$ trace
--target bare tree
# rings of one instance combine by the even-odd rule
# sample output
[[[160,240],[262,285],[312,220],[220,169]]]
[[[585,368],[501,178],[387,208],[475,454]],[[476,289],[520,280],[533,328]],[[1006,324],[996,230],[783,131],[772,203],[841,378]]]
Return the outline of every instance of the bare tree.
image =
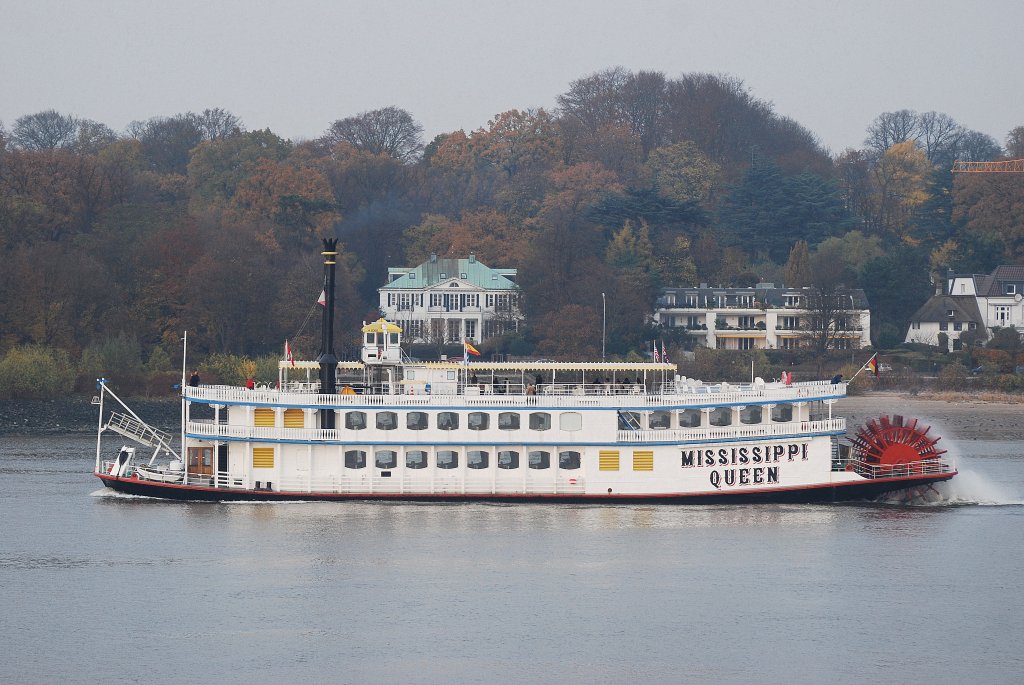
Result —
[[[107,125],[91,120],[83,119],[77,121],[77,133],[71,146],[79,153],[93,154],[104,148],[118,139],[117,134]]]
[[[244,132],[245,130],[240,118],[228,111],[220,108],[204,109],[201,114],[195,115],[197,126],[202,132],[206,140],[215,140],[227,138]]]
[[[921,129],[920,119],[916,111],[903,109],[898,111],[880,114],[867,129],[868,134],[864,144],[880,156],[894,144],[910,140],[917,140]]]
[[[955,159],[966,161],[988,161],[1001,157],[1002,151],[997,141],[989,135],[973,130],[966,130],[959,141],[955,151]]]
[[[948,115],[932,111],[921,114],[919,118],[919,134],[918,139],[929,161],[938,164],[952,163],[955,151],[966,132],[964,128]]]
[[[625,122],[620,106],[620,94],[627,82],[634,78],[629,72],[621,67],[614,67],[572,82],[568,92],[557,97],[561,115],[578,121],[591,135],[606,127],[614,127]]]
[[[11,133],[11,142],[18,148],[29,150],[42,150],[69,147],[73,144],[78,128],[78,122],[73,116],[63,114],[51,109],[18,118]]]
[[[336,121],[329,127],[322,140],[329,145],[345,142],[361,150],[375,154],[384,154],[404,162],[413,161],[423,151],[422,134],[422,126],[415,121],[409,112],[394,106],[360,113],[361,114]]]
[[[1006,151],[1010,158],[1017,159],[1024,158],[1024,126],[1018,126],[1013,129],[1007,134],[1006,143]]]

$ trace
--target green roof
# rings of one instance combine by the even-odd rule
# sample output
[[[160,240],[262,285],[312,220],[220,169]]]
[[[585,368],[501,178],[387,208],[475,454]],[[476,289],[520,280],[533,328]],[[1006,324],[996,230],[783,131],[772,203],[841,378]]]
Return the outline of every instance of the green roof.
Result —
[[[455,259],[434,257],[414,268],[398,267],[388,269],[388,282],[380,290],[401,289],[424,289],[455,278],[483,289],[494,290],[511,290],[517,287],[513,279],[517,273],[517,269],[493,269],[479,262],[472,255],[466,259]]]

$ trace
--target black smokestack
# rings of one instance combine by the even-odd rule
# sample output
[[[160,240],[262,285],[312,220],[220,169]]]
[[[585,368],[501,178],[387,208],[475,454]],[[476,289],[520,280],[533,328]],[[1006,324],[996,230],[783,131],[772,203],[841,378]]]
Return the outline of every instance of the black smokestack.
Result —
[[[322,332],[320,353],[317,360],[320,367],[320,391],[323,395],[336,393],[336,373],[338,360],[335,354],[333,337],[335,294],[335,271],[338,252],[336,238],[322,239],[324,262],[324,282],[325,304],[322,316]],[[335,427],[335,410],[323,410],[322,415],[321,428],[330,429]]]

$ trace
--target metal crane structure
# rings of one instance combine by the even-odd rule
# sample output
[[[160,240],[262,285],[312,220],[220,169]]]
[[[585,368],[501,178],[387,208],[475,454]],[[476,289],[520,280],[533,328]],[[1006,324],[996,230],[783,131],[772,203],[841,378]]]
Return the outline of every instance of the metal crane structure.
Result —
[[[1024,173],[1024,159],[1018,159],[1016,160],[988,161],[954,161],[952,171],[954,173]]]

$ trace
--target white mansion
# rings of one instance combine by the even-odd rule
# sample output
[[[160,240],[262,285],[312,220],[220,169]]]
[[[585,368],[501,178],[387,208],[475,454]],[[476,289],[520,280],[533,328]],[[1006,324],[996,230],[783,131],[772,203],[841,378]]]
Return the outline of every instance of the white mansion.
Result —
[[[384,317],[402,327],[406,340],[411,342],[456,343],[465,340],[476,342],[517,330],[523,318],[519,306],[519,292],[515,280],[517,269],[493,269],[479,262],[472,253],[465,259],[438,258],[437,254],[415,268],[389,268],[387,283],[379,289],[381,311]]]
[[[1024,266],[1003,266],[998,267],[990,274],[959,275],[948,272],[943,291],[932,296],[913,316],[904,342],[939,345],[940,335],[944,334],[947,350],[952,351],[963,349],[962,333],[969,331],[981,331],[980,340],[986,340],[994,329],[1012,327],[1024,332]]]
[[[654,318],[656,322],[666,327],[684,328],[696,344],[719,349],[795,349],[806,345],[820,326],[817,320],[826,308],[813,306],[819,295],[814,288],[776,288],[772,283],[760,283],[752,288],[714,288],[702,283],[699,287],[664,289],[656,305]],[[870,314],[863,291],[858,289],[844,289],[836,298],[830,309],[829,333],[834,349],[870,348]]]

